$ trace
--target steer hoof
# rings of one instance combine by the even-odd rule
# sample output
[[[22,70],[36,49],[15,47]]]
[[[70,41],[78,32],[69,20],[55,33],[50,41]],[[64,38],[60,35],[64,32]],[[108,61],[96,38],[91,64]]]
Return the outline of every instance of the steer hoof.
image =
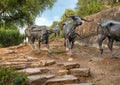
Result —
[[[52,51],[50,50],[48,50],[48,53],[52,53]]]
[[[41,53],[40,49],[39,51],[38,49],[37,53]]]
[[[70,53],[70,57],[73,57],[74,56],[73,53]]]

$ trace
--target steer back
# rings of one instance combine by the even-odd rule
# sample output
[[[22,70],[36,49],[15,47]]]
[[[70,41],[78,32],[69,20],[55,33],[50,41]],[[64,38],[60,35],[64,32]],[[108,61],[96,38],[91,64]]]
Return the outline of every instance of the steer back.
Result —
[[[29,26],[29,27],[25,29],[25,35],[28,37],[33,37],[37,39],[43,39],[43,36],[46,36],[44,34],[48,33],[47,32],[47,27],[46,26],[42,26],[32,25],[33,26]]]
[[[120,42],[120,25],[114,25],[116,26],[112,26],[110,32],[110,37],[115,40]]]
[[[110,30],[112,29],[109,29],[113,26],[118,25],[120,25],[120,22],[112,20],[105,20],[101,22],[100,22],[97,28],[97,32],[99,35],[99,33],[103,34],[107,34],[105,35],[110,34]]]

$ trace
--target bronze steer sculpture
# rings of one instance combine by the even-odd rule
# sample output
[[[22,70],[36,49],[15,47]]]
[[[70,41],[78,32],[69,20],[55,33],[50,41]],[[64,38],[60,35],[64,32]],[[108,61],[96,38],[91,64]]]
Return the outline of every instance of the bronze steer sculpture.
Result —
[[[57,23],[57,25],[55,25],[55,27],[50,29],[51,33],[55,33],[56,39],[58,39],[60,34],[60,27]]]
[[[48,43],[49,39],[48,41],[50,32],[46,26],[43,26],[34,25],[27,27],[25,30],[25,36],[28,37],[28,43],[29,41],[31,48],[32,46],[32,50],[36,49],[35,48],[35,44],[34,46],[35,40],[38,40],[38,52],[40,52],[41,41],[42,43],[43,41],[46,45],[48,50],[48,52],[50,52],[49,47],[49,41]]]
[[[74,45],[75,39],[77,36],[78,35],[80,35],[75,31],[76,27],[79,27],[77,26],[82,25],[82,19],[84,21],[91,22],[78,16],[67,16],[65,17],[70,18],[74,21],[64,23],[63,26],[63,36],[65,41],[64,42],[64,46],[67,46],[69,49],[69,53],[71,57],[73,55],[72,50],[72,49]]]
[[[110,51],[112,52],[113,46],[113,42],[116,41],[120,42],[120,22],[112,20],[108,20],[106,21],[102,21],[99,25],[97,29],[97,30],[101,35],[99,39],[98,38],[99,49],[102,55],[103,53],[102,43],[107,37],[108,39],[108,44],[107,44]]]

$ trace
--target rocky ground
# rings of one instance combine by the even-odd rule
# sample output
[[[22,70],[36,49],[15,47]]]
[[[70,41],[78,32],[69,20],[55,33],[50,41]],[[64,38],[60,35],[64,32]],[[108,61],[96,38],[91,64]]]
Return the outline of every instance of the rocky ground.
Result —
[[[73,49],[74,56],[72,57],[69,56],[68,51],[66,51],[64,46],[63,45],[63,39],[59,39],[61,40],[54,41],[50,41],[50,45],[51,53],[48,53],[44,44],[41,47],[41,53],[39,53],[36,51],[31,51],[31,49],[29,45],[19,46],[14,46],[6,48],[0,48],[0,66],[4,66],[3,65],[8,67],[12,65],[13,66],[15,67],[18,72],[25,73],[27,74],[29,79],[29,83],[33,85],[94,85],[92,84],[99,85],[120,85],[120,48],[114,48],[114,50],[117,54],[116,57],[112,57],[112,56],[108,48],[105,48],[102,56],[99,55],[99,50],[95,48],[91,47],[84,46],[80,46],[76,44]]]

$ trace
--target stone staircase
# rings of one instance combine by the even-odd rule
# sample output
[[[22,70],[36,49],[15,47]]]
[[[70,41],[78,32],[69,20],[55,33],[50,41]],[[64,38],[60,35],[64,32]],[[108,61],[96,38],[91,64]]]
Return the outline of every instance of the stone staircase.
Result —
[[[7,67],[14,66],[18,72],[23,73],[24,73],[28,76],[29,80],[28,85],[93,85],[95,84],[88,82],[90,83],[86,83],[82,82],[81,81],[80,77],[85,77],[85,78],[90,76],[90,68],[84,68],[79,66],[81,65],[75,62],[70,61],[68,62],[58,62],[54,60],[40,60],[37,58],[35,58],[27,56],[28,57],[16,57],[18,58],[10,57],[6,57],[6,59],[1,59],[2,63],[1,61],[0,66],[5,66]]]

